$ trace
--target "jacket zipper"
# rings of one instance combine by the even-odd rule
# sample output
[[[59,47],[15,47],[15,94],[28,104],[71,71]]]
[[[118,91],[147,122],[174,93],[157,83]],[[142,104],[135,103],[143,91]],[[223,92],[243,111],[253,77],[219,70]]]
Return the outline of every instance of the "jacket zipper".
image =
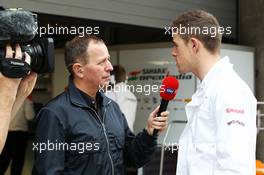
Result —
[[[110,153],[110,147],[109,140],[107,135],[105,126],[104,121],[105,116],[104,118],[106,111],[106,107],[105,110],[103,117],[103,123],[101,120],[99,116],[95,110],[88,106],[88,108],[90,108],[96,115],[103,128],[104,134],[104,135],[106,139],[108,150],[108,156],[109,156],[112,168],[112,175],[114,175],[114,167],[113,160]],[[109,101],[107,105],[110,104],[111,101]]]
[[[105,136],[107,139],[106,138],[108,145],[108,151],[109,157],[111,161],[112,169],[112,175],[115,175],[114,170],[114,166],[112,158],[110,154],[110,147],[108,137],[106,133],[105,124],[105,116],[107,108],[105,106],[105,110],[103,116],[103,125]],[[111,102],[111,99],[107,104],[108,106]]]

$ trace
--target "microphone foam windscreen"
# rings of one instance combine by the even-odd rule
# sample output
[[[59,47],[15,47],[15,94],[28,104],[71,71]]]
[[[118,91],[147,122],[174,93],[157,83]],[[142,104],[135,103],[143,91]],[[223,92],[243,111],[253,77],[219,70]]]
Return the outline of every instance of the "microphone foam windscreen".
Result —
[[[176,95],[179,85],[179,82],[175,77],[169,76],[165,78],[164,78],[162,82],[162,85],[160,89],[160,97],[163,99],[168,101],[173,99]]]
[[[37,32],[37,23],[34,16],[31,12],[20,10],[4,10],[0,11],[0,35],[3,36],[10,36],[15,38],[20,36],[23,39],[29,40],[33,39],[35,35]]]

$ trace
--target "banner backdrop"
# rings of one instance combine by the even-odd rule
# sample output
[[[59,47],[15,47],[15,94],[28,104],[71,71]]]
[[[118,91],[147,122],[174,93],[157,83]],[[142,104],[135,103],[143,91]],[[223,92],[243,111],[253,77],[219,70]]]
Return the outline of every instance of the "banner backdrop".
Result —
[[[122,49],[117,51],[119,56],[119,63],[125,67],[128,74],[128,84],[130,89],[136,96],[138,101],[137,114],[134,126],[135,134],[145,128],[148,116],[160,103],[159,89],[163,78],[167,75],[174,76],[179,80],[179,87],[178,92],[174,100],[170,101],[168,108],[170,112],[169,120],[186,121],[185,106],[191,99],[192,96],[195,91],[199,81],[192,73],[184,74],[180,74],[177,70],[176,64],[171,54],[171,48],[156,48],[144,49],[136,48],[136,44],[134,49]],[[237,72],[253,91],[254,93],[254,53],[252,48],[230,45],[223,45],[221,51],[221,56],[230,56],[230,62],[234,64],[234,68]],[[168,144],[176,144],[185,125],[185,123],[173,123],[166,142]],[[160,135],[158,142],[162,143],[165,132]]]

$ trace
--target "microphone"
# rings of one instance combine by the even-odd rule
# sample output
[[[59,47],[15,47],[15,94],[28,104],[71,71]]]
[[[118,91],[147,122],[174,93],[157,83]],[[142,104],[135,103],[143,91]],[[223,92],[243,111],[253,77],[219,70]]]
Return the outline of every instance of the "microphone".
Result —
[[[175,77],[169,76],[162,80],[162,85],[160,89],[160,92],[161,102],[159,110],[157,114],[157,116],[161,116],[159,115],[166,110],[169,102],[171,100],[175,97],[179,86],[179,82]],[[154,129],[153,136],[157,136],[158,132],[158,130]]]
[[[8,43],[14,44],[15,43],[20,43],[27,42],[33,39],[37,32],[37,16],[29,11],[25,11],[20,9],[9,9],[3,10],[5,9],[1,8],[0,13],[0,40],[2,45],[6,45]]]

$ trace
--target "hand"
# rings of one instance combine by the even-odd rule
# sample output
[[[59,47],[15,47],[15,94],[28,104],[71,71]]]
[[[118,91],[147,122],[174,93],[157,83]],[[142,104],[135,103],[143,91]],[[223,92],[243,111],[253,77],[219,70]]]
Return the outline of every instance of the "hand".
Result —
[[[15,117],[16,114],[19,109],[22,105],[27,96],[31,93],[35,85],[37,77],[37,74],[33,72],[32,72],[24,78],[22,80],[19,85],[15,101],[12,108],[11,114],[11,118]]]
[[[9,78],[2,75],[2,73],[0,73],[1,91],[8,95],[13,99],[15,99],[17,92],[17,90],[21,80],[21,78],[16,78],[18,79],[13,78]],[[13,54],[12,47],[9,45],[7,45],[6,48],[6,59],[11,58],[13,58]],[[15,58],[20,59],[22,58],[21,47],[20,49],[19,45],[16,45],[16,51]]]
[[[35,85],[37,78],[37,74],[35,72],[31,72],[31,73],[22,79],[19,85],[17,93],[17,98],[24,98],[24,99],[28,96],[29,96],[33,89]],[[25,51],[25,63],[26,61],[29,65],[30,63],[30,57]],[[21,49],[17,49],[19,53],[19,55],[20,53],[22,58],[22,54]]]
[[[33,89],[35,85],[37,78],[37,74],[35,72],[31,72],[31,73],[21,80],[21,81],[18,88],[17,93],[17,98],[24,98],[24,99],[28,96],[29,96]]]
[[[5,143],[6,138],[10,121],[11,120],[11,116],[14,116],[22,104],[25,99],[31,92],[32,91],[36,81],[37,76],[36,73],[31,73],[27,76],[21,81],[21,78],[13,78],[5,77],[0,71],[0,83],[1,81],[0,88],[0,154],[2,150]],[[17,43],[15,51],[15,58],[18,59],[22,59],[22,52],[20,47]],[[13,53],[12,49],[10,45],[6,45],[6,59],[11,58],[13,58]],[[25,53],[25,61],[30,64],[30,57],[29,55]]]
[[[167,128],[168,124],[168,120],[169,112],[167,111],[162,112],[161,115],[162,116],[157,116],[158,110],[159,112],[159,107],[157,107],[150,115],[147,122],[147,129],[146,127],[148,134],[152,136],[153,134],[154,129],[159,130],[159,132],[161,132],[165,130]]]
[[[13,78],[5,77],[0,71],[0,80],[1,84],[0,89],[0,97],[4,99],[6,99],[0,102],[0,108],[8,111],[12,110],[13,111],[17,111],[12,109],[14,102],[17,108],[21,107],[20,106],[20,104],[22,104],[24,100],[32,91],[35,85],[37,77],[37,74],[32,72],[21,80],[21,78]],[[13,56],[13,51],[11,46],[7,44],[6,49],[6,59],[14,57]],[[22,59],[22,52],[20,47],[17,43],[15,51],[15,58],[18,59]],[[25,54],[25,60],[29,65],[30,63],[30,57],[26,52]],[[12,114],[16,114],[14,113],[12,112]]]
[[[31,72],[31,73],[21,80],[21,78],[12,78],[4,77],[0,72],[0,79],[3,85],[4,86],[0,88],[6,88],[5,92],[7,90],[13,94],[13,97],[21,97],[26,98],[32,91],[35,85],[37,77],[37,74],[33,72]],[[17,59],[21,59],[22,57],[22,52],[20,47],[18,43],[16,46],[15,57]],[[7,45],[6,48],[6,58],[11,58],[13,57],[13,53],[12,49],[10,45]],[[30,63],[30,57],[25,51],[25,63],[26,61],[29,65]]]
[[[14,101],[13,107],[11,113],[11,118],[13,118],[14,117],[21,106],[26,98],[29,96],[33,89],[35,85],[37,78],[37,74],[34,72],[30,72],[30,74],[29,74],[21,80],[21,78],[20,77],[20,82],[18,87],[17,90],[15,102]],[[21,49],[18,44],[16,47],[16,58],[21,59],[22,55]],[[25,63],[26,61],[29,65],[30,63],[30,57],[25,51]]]

